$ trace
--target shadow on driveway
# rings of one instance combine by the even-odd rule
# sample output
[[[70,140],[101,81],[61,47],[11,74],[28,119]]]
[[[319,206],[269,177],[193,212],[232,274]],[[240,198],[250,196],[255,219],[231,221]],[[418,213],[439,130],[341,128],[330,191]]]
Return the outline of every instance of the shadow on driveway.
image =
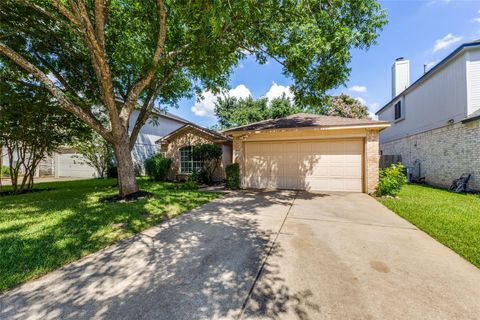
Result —
[[[272,246],[273,240],[281,226],[294,198],[294,191],[254,193],[244,192],[233,193],[209,203],[189,213],[160,225],[62,268],[34,281],[29,282],[0,296],[0,319],[82,319],[86,318],[115,319],[213,319],[238,317],[260,269],[270,249],[272,255],[280,257],[284,254],[280,245]],[[268,279],[257,286],[249,302],[256,305],[262,317],[275,318],[292,307],[301,318],[308,313],[302,308],[317,308],[309,300],[309,292],[292,292],[279,274],[279,265],[267,264],[261,278]]]

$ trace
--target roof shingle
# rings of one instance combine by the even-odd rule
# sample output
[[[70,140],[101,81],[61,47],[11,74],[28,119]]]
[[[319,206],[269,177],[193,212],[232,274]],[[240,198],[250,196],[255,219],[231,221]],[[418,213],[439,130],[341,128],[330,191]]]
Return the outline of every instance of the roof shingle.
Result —
[[[248,131],[269,130],[278,129],[295,128],[318,127],[328,127],[349,126],[378,125],[389,124],[389,121],[381,121],[366,119],[361,119],[347,118],[335,116],[316,115],[316,114],[299,113],[282,118],[266,120],[238,127],[225,130],[222,132],[226,133],[238,131]]]

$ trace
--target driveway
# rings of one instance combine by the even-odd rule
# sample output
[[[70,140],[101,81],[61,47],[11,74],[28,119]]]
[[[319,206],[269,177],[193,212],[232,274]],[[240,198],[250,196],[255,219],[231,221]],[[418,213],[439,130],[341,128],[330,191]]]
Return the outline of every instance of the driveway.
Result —
[[[12,290],[0,296],[0,319],[230,319],[234,318],[251,319],[477,319],[480,312],[480,271],[457,255],[387,209],[365,194],[311,194],[303,192],[284,191],[280,192],[245,192],[233,193],[161,225]]]

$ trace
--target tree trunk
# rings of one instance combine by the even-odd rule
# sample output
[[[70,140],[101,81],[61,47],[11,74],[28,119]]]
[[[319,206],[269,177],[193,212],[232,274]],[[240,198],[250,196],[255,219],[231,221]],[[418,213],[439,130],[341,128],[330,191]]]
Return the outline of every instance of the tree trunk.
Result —
[[[113,144],[114,151],[116,158],[117,166],[118,178],[119,196],[124,197],[138,191],[134,170],[134,167],[132,157],[129,146],[128,139],[125,141],[121,141]]]

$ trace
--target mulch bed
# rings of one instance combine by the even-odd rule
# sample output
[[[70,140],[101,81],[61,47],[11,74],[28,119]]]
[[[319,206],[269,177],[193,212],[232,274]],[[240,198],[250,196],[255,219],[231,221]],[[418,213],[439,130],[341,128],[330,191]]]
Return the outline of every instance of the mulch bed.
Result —
[[[123,201],[129,202],[131,201],[135,201],[141,199],[149,198],[150,197],[154,194],[146,191],[138,191],[136,192],[128,195],[124,197],[119,196],[121,195],[116,195],[104,197],[99,200],[102,203],[111,203]]]

